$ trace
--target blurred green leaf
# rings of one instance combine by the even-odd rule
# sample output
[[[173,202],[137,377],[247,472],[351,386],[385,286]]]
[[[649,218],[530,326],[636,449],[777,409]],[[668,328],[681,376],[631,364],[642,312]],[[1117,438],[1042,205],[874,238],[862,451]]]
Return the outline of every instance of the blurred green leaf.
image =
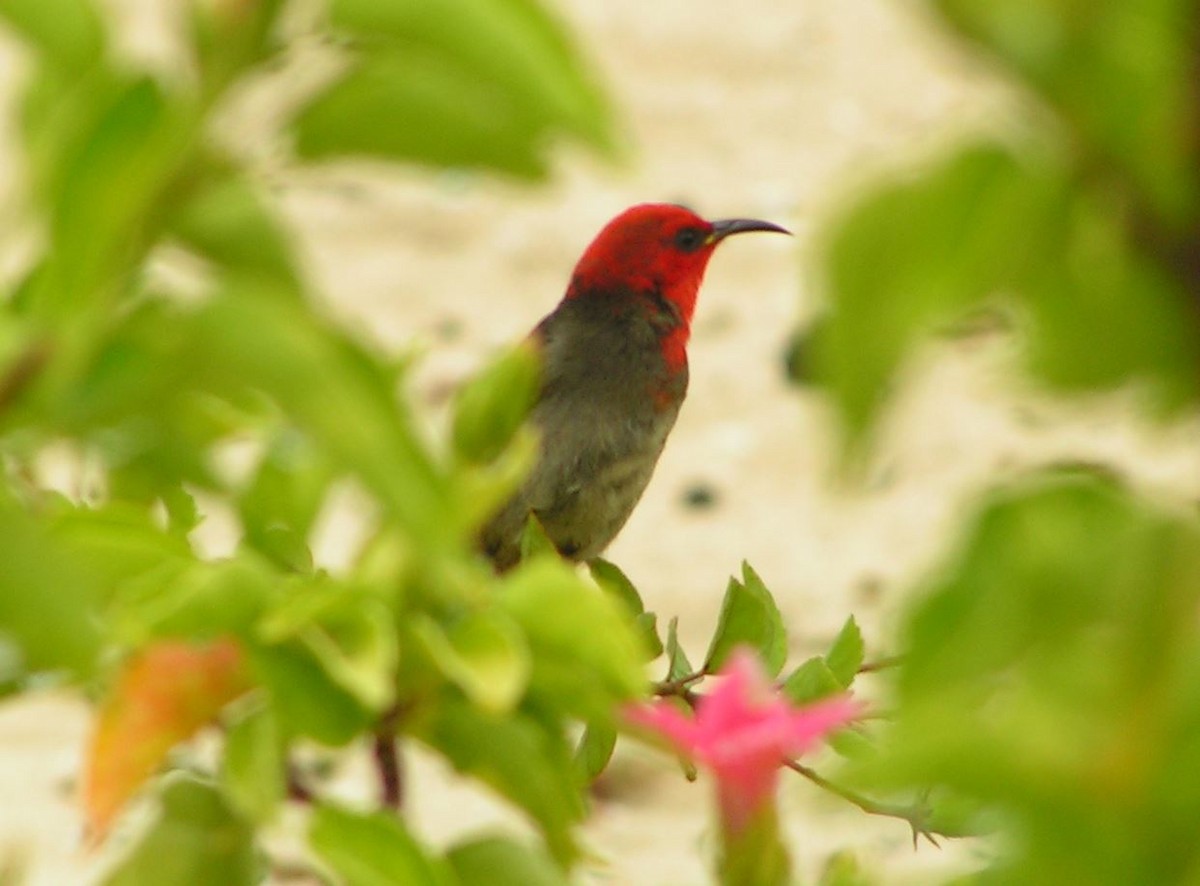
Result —
[[[679,643],[677,634],[678,624],[678,616],[673,616],[668,625],[668,633],[665,648],[665,653],[668,658],[668,666],[667,681],[673,681],[683,679],[693,675],[694,669],[687,657],[686,653]]]
[[[513,709],[523,696],[530,676],[531,664],[529,650],[519,630],[511,619],[499,612],[489,611],[467,615],[444,630],[429,618],[414,623],[414,631],[445,676],[457,685],[474,702],[487,711],[500,714]]]
[[[554,558],[559,556],[557,549],[547,534],[544,527],[535,513],[531,511],[526,519],[520,540],[521,562],[530,562],[537,558],[544,556]]]
[[[961,151],[919,177],[878,188],[832,228],[825,260],[834,304],[817,343],[820,375],[835,395],[851,442],[857,442],[869,430],[895,372],[920,335],[1013,281],[1047,233],[1044,227],[1054,184],[1027,174],[1008,152],[994,147],[974,147]]]
[[[569,747],[560,727],[548,725],[520,711],[500,716],[451,699],[447,699],[433,710],[419,735],[434,749],[445,756],[458,770],[475,776],[528,813],[541,829],[552,853],[560,863],[570,862],[578,853],[571,830],[585,812],[581,789],[582,784]]]
[[[304,432],[341,467],[356,474],[425,549],[434,552],[445,548],[458,524],[452,513],[448,488],[415,434],[409,415],[397,398],[394,375],[376,355],[295,305],[271,296],[271,291],[259,285],[237,284],[208,302],[196,319],[192,344],[207,356],[205,366],[225,385],[259,390],[274,398]]]
[[[849,688],[863,662],[865,648],[861,632],[853,616],[850,615],[825,657],[829,670],[843,688]]]
[[[358,813],[321,803],[314,811],[309,832],[309,842],[321,859],[333,869],[347,886],[394,886],[398,884],[412,884],[416,886],[451,886],[453,879],[443,862],[432,857],[412,836],[399,818],[384,812]]]
[[[497,589],[497,604],[523,628],[532,654],[531,688],[548,696],[559,709],[570,711],[591,721],[611,718],[614,703],[644,696],[647,685],[642,665],[647,656],[623,605],[579,579],[569,566],[556,559],[543,558],[522,564],[506,576]]]
[[[509,443],[535,403],[540,386],[541,364],[539,355],[531,345],[525,344],[505,352],[459,390],[455,404],[452,429],[452,438],[457,455],[468,463],[488,463],[496,459]]]
[[[49,258],[30,296],[30,305],[41,317],[53,316],[61,321],[85,307],[97,311],[120,290],[111,283],[124,277],[149,247],[144,219],[159,208],[158,203],[192,147],[198,123],[194,108],[182,101],[170,101],[154,81],[141,77],[118,89],[111,98],[102,94],[101,112],[93,127],[82,136],[74,150],[61,158],[60,173],[53,178],[44,197],[51,211]]]
[[[745,645],[755,650],[760,657],[767,672],[772,676],[779,673],[787,657],[787,638],[781,615],[773,597],[748,563],[743,563],[743,580],[730,579],[719,616],[718,624],[705,659],[704,671],[712,673],[720,669],[730,655],[738,646]]]
[[[657,622],[657,614],[648,612],[643,612],[636,616],[633,622],[635,628],[641,638],[641,644],[645,651],[646,661],[652,661],[658,658],[664,651],[664,645],[658,633]]]
[[[1065,389],[1109,389],[1130,381],[1149,382],[1153,406],[1171,410],[1196,399],[1200,391],[1196,369],[1200,362],[1200,338],[1196,332],[1195,306],[1163,267],[1155,266],[1133,243],[1120,206],[1106,196],[1097,197],[1083,192],[1066,203],[1058,228],[1046,240],[1047,252],[1021,283],[1024,305],[1031,320],[1029,360],[1034,371],[1049,383]]]
[[[60,67],[76,74],[86,69],[98,60],[105,48],[105,36],[102,23],[93,4],[87,0],[7,0],[0,7],[0,17]]]
[[[217,790],[207,782],[189,775],[175,773],[165,778],[161,792],[159,815],[135,847],[103,880],[104,886],[206,886],[213,883],[251,886],[261,881],[264,868],[254,844],[254,836],[248,824],[235,813]]]
[[[1200,628],[1194,616],[1200,603],[1200,526],[1193,515],[1160,510],[1096,475],[1052,473],[1034,478],[987,501],[965,533],[960,546],[913,606],[905,628],[906,655],[897,675],[895,710],[873,753],[855,764],[864,781],[882,790],[943,788],[963,806],[991,808],[993,822],[1007,821],[1022,836],[1004,851],[993,876],[1005,882],[1040,882],[1048,870],[1062,883],[1183,882],[1200,861],[1200,852],[1189,834],[1200,811],[1200,780],[1192,766],[1200,757],[1194,729],[1200,717]],[[977,828],[978,817],[957,818],[961,827]]]
[[[588,724],[576,748],[576,760],[586,782],[590,782],[599,776],[608,765],[616,745],[617,731],[609,724]]]
[[[501,836],[486,836],[456,844],[447,854],[447,860],[462,886],[567,886],[569,881],[545,855],[516,841]]]
[[[370,154],[443,166],[484,166],[524,176],[544,175],[546,137],[557,130],[577,135],[602,148],[611,146],[610,121],[602,99],[583,73],[561,30],[534,2],[440,0],[436,2],[379,4],[363,0],[337,0],[333,5],[333,25],[359,38],[361,45],[348,73],[320,95],[302,112],[296,124],[298,150],[307,158],[342,154]]]
[[[904,358],[933,329],[1001,294],[1014,298],[1030,318],[1030,361],[1037,374],[1056,386],[1105,390],[1132,379],[1149,383],[1158,404],[1174,408],[1200,394],[1196,370],[1200,357],[1192,308],[1176,284],[1135,250],[1121,203],[1074,188],[1068,170],[1045,158],[1029,157],[1021,163],[999,147],[973,146],[962,150],[921,175],[877,190],[836,225],[825,254],[834,304],[818,341],[820,375],[836,398],[852,448],[864,443]]]
[[[378,599],[362,596],[353,608],[344,608],[321,623],[308,626],[299,632],[300,639],[311,651],[329,677],[353,695],[365,707],[381,713],[392,701],[395,693],[395,678],[399,655],[393,613]]]
[[[228,172],[190,193],[187,200],[176,207],[169,221],[169,231],[189,247],[228,273],[260,276],[274,282],[282,293],[298,295],[302,289],[291,244],[253,186],[235,173]]]
[[[114,502],[100,507],[72,507],[61,510],[50,523],[51,536],[66,548],[72,550],[80,563],[85,564],[90,573],[101,587],[110,590],[121,581],[166,564],[181,565],[192,562],[194,555],[185,538],[164,531],[157,526],[148,508]]]
[[[826,659],[821,656],[814,656],[801,664],[788,676],[782,687],[785,694],[795,703],[802,704],[838,694],[845,688],[839,678],[831,669]]]
[[[252,665],[258,680],[267,690],[281,729],[285,735],[303,735],[327,745],[338,746],[348,743],[361,733],[373,719],[372,713],[347,689],[328,674],[314,653],[296,640],[283,643],[253,647],[249,649]]]
[[[86,564],[46,534],[43,527],[22,511],[0,490],[0,603],[0,631],[20,647],[26,669],[31,671],[65,668],[79,675],[89,674],[99,651],[100,637],[93,613],[101,590],[97,579]]]
[[[147,570],[122,582],[114,599],[110,617],[122,640],[132,644],[142,643],[152,636],[176,636],[200,639],[230,634],[247,639],[252,635],[255,624],[267,606],[279,596],[278,576],[256,559],[245,556],[221,561],[161,561],[156,568]]]
[[[848,851],[839,851],[830,856],[826,861],[822,870],[818,886],[871,886],[879,881],[866,875],[854,854]]]
[[[322,454],[306,436],[292,429],[283,429],[272,439],[251,482],[238,498],[238,508],[246,541],[285,569],[301,573],[312,572],[312,557],[307,540],[322,506],[326,500],[334,474]]]
[[[259,824],[270,822],[275,816],[287,790],[283,741],[274,712],[262,704],[260,699],[254,699],[251,704],[245,705],[230,722],[226,731],[220,783],[232,805],[250,820]]]
[[[940,10],[964,32],[991,49],[1055,106],[1077,134],[1073,149],[1098,156],[1083,158],[1082,165],[1096,168],[1098,162],[1118,164],[1163,215],[1177,219],[1196,216],[1200,187],[1200,122],[1197,118],[1196,49],[1197,10],[1191,0],[1161,0],[1132,4],[1116,0],[1103,0],[1089,5],[1086,13],[1064,0],[1013,0],[993,4],[984,0],[939,0]]]

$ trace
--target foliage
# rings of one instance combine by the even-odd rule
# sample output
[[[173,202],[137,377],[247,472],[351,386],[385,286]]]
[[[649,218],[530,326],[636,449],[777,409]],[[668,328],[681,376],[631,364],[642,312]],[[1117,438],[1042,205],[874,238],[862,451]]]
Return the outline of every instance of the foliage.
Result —
[[[490,858],[553,882],[578,853],[572,827],[583,816],[585,779],[574,762],[569,730],[579,716],[611,729],[616,704],[645,694],[643,637],[617,601],[544,556],[499,581],[472,548],[476,527],[521,478],[532,450],[518,427],[536,389],[537,365],[528,352],[503,356],[459,397],[451,442],[439,449],[420,437],[398,391],[403,380],[394,361],[323,317],[253,168],[223,147],[216,126],[242,83],[262,75],[303,39],[283,0],[189,5],[179,78],[143,72],[116,53],[106,19],[89,0],[5,4],[0,15],[28,47],[29,78],[19,105],[28,227],[41,233],[37,253],[0,305],[0,563],[0,616],[6,648],[18,667],[3,683],[10,692],[51,677],[88,688],[101,699],[83,781],[89,826],[98,838],[179,744],[213,722],[225,733],[218,769],[163,782],[157,820],[111,876],[112,882],[254,882],[265,871],[256,840],[289,794],[312,795],[290,762],[303,741],[338,747],[363,738],[417,740],[521,807],[542,831],[542,849],[499,838],[473,839],[445,850],[419,845],[390,811],[361,814],[316,801],[309,836],[315,855],[349,882],[478,882]],[[304,96],[285,123],[299,162],[359,156],[542,177],[553,140],[573,136],[607,151],[614,142],[610,112],[558,24],[534,2],[391,3],[331,0],[318,32],[335,40],[339,72]],[[337,576],[315,567],[307,541],[332,487],[350,478],[366,490],[378,516],[355,563]],[[192,532],[206,516],[198,492],[236,514],[240,540],[230,556],[208,560],[196,552]],[[201,269],[198,295],[182,298],[147,271],[166,249],[189,254]],[[38,469],[54,450],[75,479],[70,489],[53,491]],[[222,451],[234,443],[254,453],[245,476],[222,468]]]
[[[612,758],[628,702],[658,695],[669,705],[696,706],[708,678],[748,646],[792,704],[849,692],[866,670],[864,637],[851,617],[826,651],[788,668],[788,629],[767,586],[748,564],[732,579],[701,667],[691,665],[671,617],[665,635],[622,570],[598,560],[589,579],[559,561],[531,520],[522,566],[499,578],[473,549],[477,527],[520,480],[534,450],[521,422],[537,388],[537,360],[520,348],[502,356],[458,395],[447,441],[426,441],[400,395],[404,367],[324,317],[257,174],[215,132],[227,105],[302,40],[286,0],[198,0],[187,8],[178,77],[157,76],[117,56],[107,21],[91,0],[10,0],[0,17],[27,47],[28,75],[17,111],[26,185],[22,220],[35,254],[0,302],[0,637],[6,694],[56,681],[98,701],[83,779],[90,830],[99,839],[134,796],[149,797],[154,819],[107,877],[111,883],[259,882],[273,863],[260,838],[291,799],[307,803],[306,838],[313,866],[338,883],[495,883],[565,883],[581,851],[576,827],[588,813],[588,785]],[[940,572],[916,590],[896,642],[903,657],[881,688],[887,722],[836,736],[853,789],[790,760],[790,768],[870,812],[905,818],[917,836],[994,834],[980,882],[1189,882],[1200,870],[1192,832],[1200,809],[1196,599],[1200,570],[1196,515],[1140,498],[1104,477],[1048,473],[987,497]],[[1079,5],[1055,0],[941,0],[948,21],[1014,71],[1040,106],[1022,143],[968,145],[904,181],[883,185],[836,221],[825,249],[831,307],[814,354],[796,362],[826,383],[847,428],[848,453],[862,452],[906,356],[943,322],[997,301],[1011,306],[1035,377],[1069,392],[1138,384],[1160,410],[1195,406],[1200,348],[1200,16],[1185,0]],[[566,136],[609,151],[616,141],[608,108],[560,27],[534,0],[329,0],[318,28],[339,70],[299,100],[284,124],[296,164],[356,157],[437,167],[468,167],[535,180],[546,173],[550,146]],[[536,836],[469,835],[445,847],[411,834],[401,811],[395,744],[416,742],[520,810]],[[308,744],[338,749],[373,742],[385,802],[371,810],[335,804],[295,761]],[[354,562],[334,575],[316,566],[307,542],[333,487],[349,480],[364,490],[376,517]],[[236,516],[237,547],[223,558],[200,556],[193,532],[221,508]],[[166,252],[186,253],[200,270],[197,294],[171,291],[149,269]],[[210,725],[221,733],[215,766],[182,772],[170,752]],[[841,852],[827,863],[824,882],[865,882],[854,857]],[[232,444],[252,454],[246,472],[231,471],[223,455]],[[72,481],[51,485],[44,465],[57,459]]]
[[[941,0],[937,6],[949,24],[1011,71],[1030,103],[1025,133],[1020,140],[967,144],[901,181],[882,184],[841,215],[827,235],[825,253],[830,309],[813,336],[791,356],[797,377],[824,383],[844,421],[848,455],[862,457],[906,359],[934,331],[983,308],[998,308],[1017,318],[1014,333],[1035,379],[1063,392],[1088,392],[1135,386],[1153,413],[1195,409],[1200,389],[1200,13],[1186,0],[1080,5],[1052,0]],[[897,640],[902,660],[885,685],[885,704],[894,714],[854,756],[849,771],[864,790],[925,797],[924,826],[940,834],[990,833],[985,864],[969,883],[1193,883],[1200,865],[1192,835],[1200,807],[1197,771],[1200,628],[1196,620],[1200,574],[1200,530],[1193,507],[1141,499],[1108,476],[1059,470],[1038,472],[985,497],[935,574],[915,590]],[[816,660],[789,677],[788,688],[803,699],[838,689],[835,669]]]
[[[933,329],[988,304],[1006,305],[1021,318],[1028,363],[1038,378],[1067,391],[1108,389],[1131,382],[1142,384],[1155,407],[1173,409],[1196,401],[1200,346],[1195,335],[1200,288],[1200,129],[1194,4],[1173,0],[1132,6],[1112,0],[1085,14],[1068,3],[1038,0],[993,5],[978,0],[946,0],[940,6],[951,22],[1015,69],[1038,99],[1056,112],[1052,126],[1031,121],[1025,144],[971,143],[911,177],[879,187],[842,217],[827,235],[826,264],[832,311],[820,330],[812,372],[829,384],[852,446],[863,446],[904,357]]]

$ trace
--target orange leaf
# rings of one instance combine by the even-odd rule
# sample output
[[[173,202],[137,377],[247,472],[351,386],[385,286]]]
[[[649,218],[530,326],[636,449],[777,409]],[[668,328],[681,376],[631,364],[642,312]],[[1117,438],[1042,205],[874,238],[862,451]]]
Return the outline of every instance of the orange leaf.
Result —
[[[153,773],[173,747],[214,719],[225,704],[244,693],[250,686],[241,649],[232,639],[221,639],[204,645],[168,640],[145,648],[127,662],[102,705],[86,758],[83,786],[83,804],[88,829],[94,840],[102,839],[122,806]]]

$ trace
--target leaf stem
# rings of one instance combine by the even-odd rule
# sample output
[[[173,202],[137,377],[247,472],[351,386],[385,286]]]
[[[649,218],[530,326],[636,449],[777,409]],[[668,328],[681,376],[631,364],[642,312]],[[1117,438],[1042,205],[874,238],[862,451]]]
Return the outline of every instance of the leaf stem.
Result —
[[[867,814],[895,818],[905,821],[912,830],[914,850],[922,836],[932,845],[940,848],[936,836],[946,836],[930,828],[928,822],[929,811],[926,805],[920,802],[909,805],[883,803],[871,799],[843,786],[830,781],[812,769],[794,760],[787,760],[785,765],[821,788],[847,801]]]

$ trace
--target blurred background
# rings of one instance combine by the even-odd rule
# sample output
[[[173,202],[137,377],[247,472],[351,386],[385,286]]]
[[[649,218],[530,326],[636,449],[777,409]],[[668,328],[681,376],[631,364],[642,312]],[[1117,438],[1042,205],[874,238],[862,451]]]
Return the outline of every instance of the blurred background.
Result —
[[[1200,496],[1196,421],[1154,428],[1136,419],[1128,397],[1113,396],[1066,404],[1015,380],[1012,343],[1001,323],[957,328],[940,337],[906,370],[901,396],[886,416],[863,483],[850,488],[837,483],[835,416],[819,385],[789,382],[786,363],[794,334],[821,316],[822,278],[813,261],[822,226],[845,200],[885,174],[918,169],[970,133],[1010,134],[1030,98],[950,36],[920,4],[869,0],[748,0],[742,3],[557,0],[554,4],[614,107],[620,139],[615,163],[569,143],[553,153],[550,179],[533,187],[470,171],[430,172],[358,162],[300,168],[287,162],[275,124],[293,96],[322,71],[322,47],[303,48],[232,103],[221,134],[249,163],[275,200],[328,310],[359,334],[417,362],[410,382],[419,420],[429,435],[444,435],[444,408],[456,387],[501,347],[520,337],[558,301],[575,260],[602,224],[631,203],[682,201],[707,217],[750,216],[785,224],[795,238],[746,238],[724,248],[711,264],[693,328],[690,395],[646,496],[608,555],[636,581],[650,609],[678,616],[683,644],[699,656],[716,617],[727,575],[749,561],[775,593],[799,656],[823,647],[851,611],[863,625],[870,655],[881,655],[905,586],[928,571],[957,526],[970,493],[1036,463],[1073,461],[1111,465],[1143,489]],[[28,696],[0,708],[0,806],[0,851],[27,857],[30,884],[84,882],[102,860],[82,850],[72,782],[86,725],[83,704],[52,693]],[[607,863],[584,867],[590,883],[703,883],[711,837],[704,791],[631,752],[621,755],[605,780],[584,839]],[[812,873],[833,848],[850,848],[889,873],[888,881],[921,883],[971,864],[970,844],[914,848],[901,822],[871,819],[797,780],[785,782],[785,823],[804,871]],[[415,760],[416,828],[434,841],[507,815],[499,805],[462,786],[436,762]],[[179,6],[169,0],[107,0],[122,52],[174,77]],[[19,218],[2,197],[20,192],[22,168],[13,155],[12,100],[29,61],[15,40],[0,37],[0,145],[0,221]],[[355,554],[363,503],[348,489],[321,513],[314,542],[316,560],[335,569]],[[215,504],[196,536],[213,555],[231,550],[235,533]],[[4,240],[0,269],[10,277],[22,267],[31,241],[19,231]],[[167,254],[153,271],[185,287],[191,268]],[[350,767],[342,776],[347,793],[365,789],[366,771]]]

